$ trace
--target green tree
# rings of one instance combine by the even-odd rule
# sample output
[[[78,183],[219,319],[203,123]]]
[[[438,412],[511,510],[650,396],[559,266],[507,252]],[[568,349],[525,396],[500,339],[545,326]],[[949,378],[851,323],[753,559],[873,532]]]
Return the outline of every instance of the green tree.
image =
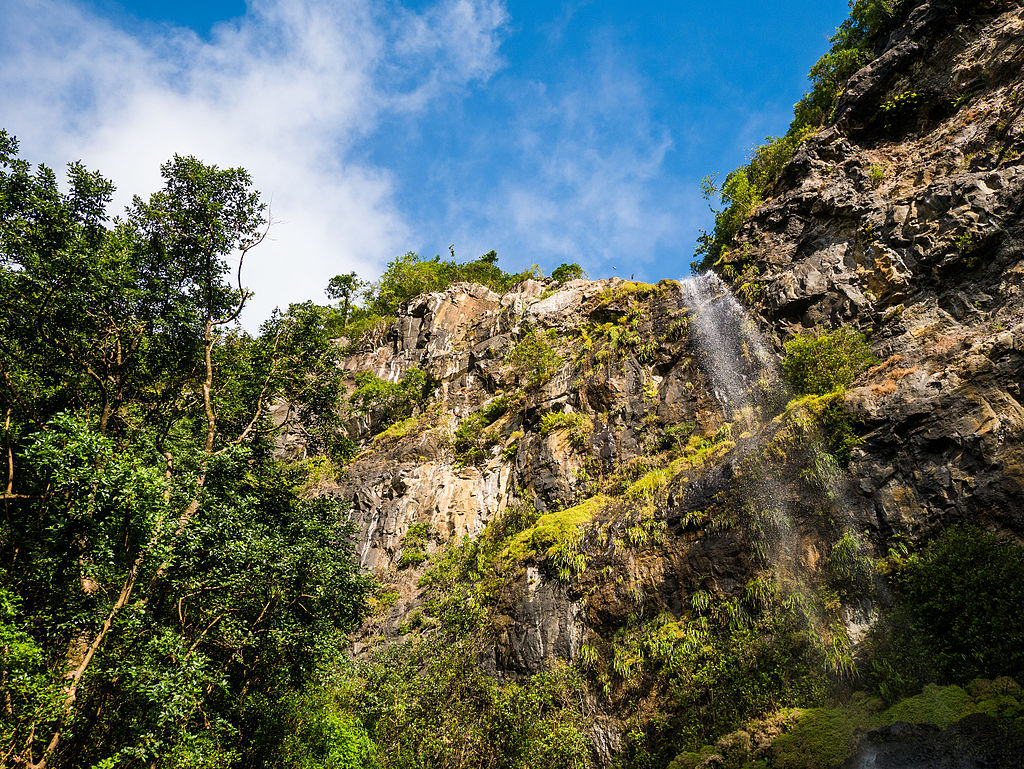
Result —
[[[584,272],[580,265],[576,263],[567,264],[563,263],[552,271],[551,276],[559,284],[584,277]]]
[[[326,293],[329,298],[342,302],[342,315],[341,322],[343,326],[348,323],[350,306],[351,302],[359,292],[369,285],[364,281],[359,279],[355,271],[350,273],[333,277],[328,283]]]
[[[51,170],[18,159],[16,140],[0,131],[0,367],[6,475],[0,531],[0,630],[5,640],[0,685],[7,706],[1,716],[4,760],[30,768],[124,763],[211,766],[246,758],[244,703],[255,692],[278,698],[283,688],[298,689],[361,614],[368,584],[345,553],[348,532],[333,506],[304,502],[270,459],[271,424],[266,413],[272,398],[290,398],[312,411],[326,406],[309,396],[309,374],[336,368],[320,326],[298,310],[276,317],[256,339],[233,327],[248,295],[240,283],[242,259],[266,234],[263,207],[245,171],[206,165],[193,158],[176,157],[161,168],[165,186],[147,200],[136,198],[122,221],[107,218],[111,183],[73,163],[68,170],[68,192],[61,191]]]

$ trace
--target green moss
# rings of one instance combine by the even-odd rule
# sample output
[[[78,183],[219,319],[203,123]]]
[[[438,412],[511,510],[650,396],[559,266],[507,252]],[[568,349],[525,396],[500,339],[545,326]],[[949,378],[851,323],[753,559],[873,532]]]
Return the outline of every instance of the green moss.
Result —
[[[954,685],[943,687],[929,683],[919,695],[902,700],[887,710],[883,715],[888,722],[902,721],[914,723],[932,723],[944,728],[973,713],[980,712],[974,699],[961,687]]]
[[[790,731],[777,738],[772,745],[773,765],[774,769],[808,769],[812,767],[836,767],[852,755],[857,743],[857,731],[880,725],[878,717],[854,706],[829,708],[815,708],[801,711]]]
[[[612,500],[603,494],[599,494],[575,506],[559,511],[542,515],[533,526],[520,533],[508,543],[501,553],[501,558],[509,560],[521,560],[535,556],[542,551],[553,556],[557,547],[568,540],[576,541],[579,527],[591,521],[597,513]]]
[[[848,465],[853,448],[863,442],[857,430],[862,422],[861,418],[846,409],[844,402],[846,392],[843,387],[821,395],[807,395],[795,398],[787,404],[785,412],[775,419],[785,426],[777,433],[769,447],[777,460],[785,461],[787,451],[795,446],[808,444],[808,438],[813,442],[821,440],[828,451],[840,465]],[[828,479],[821,474],[836,473],[839,469],[830,463],[807,468],[803,476],[818,485],[829,486]]]

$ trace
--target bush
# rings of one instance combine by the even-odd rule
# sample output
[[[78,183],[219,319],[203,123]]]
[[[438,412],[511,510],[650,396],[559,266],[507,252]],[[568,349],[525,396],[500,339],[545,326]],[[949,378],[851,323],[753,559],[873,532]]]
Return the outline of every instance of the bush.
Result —
[[[414,367],[407,370],[399,382],[390,382],[382,379],[371,372],[361,372],[355,375],[356,388],[350,397],[349,402],[354,413],[365,415],[370,419],[374,432],[379,432],[389,426],[410,416],[416,408],[424,403],[434,387],[433,381],[420,369]]]
[[[1024,669],[1024,546],[1000,542],[995,536],[976,527],[960,526],[945,531],[922,551],[908,555],[896,554],[890,557],[890,579],[897,601],[888,621],[876,637],[876,658],[872,673],[883,694],[891,698],[916,689],[929,681],[964,684],[975,678],[990,678],[1004,675],[1022,679]]]
[[[401,539],[402,551],[398,564],[399,569],[419,565],[426,561],[428,556],[426,549],[427,544],[433,537],[432,529],[430,523],[418,523],[410,526],[407,532]]]
[[[508,359],[517,375],[525,380],[527,387],[538,389],[548,382],[561,367],[563,360],[553,344],[556,337],[554,330],[545,333],[535,330],[526,335],[509,353]]]
[[[849,386],[858,375],[876,361],[864,335],[844,328],[828,332],[815,331],[801,334],[786,342],[784,346],[783,370],[798,393],[805,394],[822,395]]]
[[[411,251],[391,261],[379,280],[371,285],[365,293],[367,311],[382,316],[395,315],[403,303],[421,294],[442,291],[457,282],[471,282],[481,284],[500,293],[506,292],[519,282],[534,275],[533,270],[517,273],[505,273],[497,265],[497,253],[492,251],[473,261],[464,263],[442,260],[438,255],[429,260]]]

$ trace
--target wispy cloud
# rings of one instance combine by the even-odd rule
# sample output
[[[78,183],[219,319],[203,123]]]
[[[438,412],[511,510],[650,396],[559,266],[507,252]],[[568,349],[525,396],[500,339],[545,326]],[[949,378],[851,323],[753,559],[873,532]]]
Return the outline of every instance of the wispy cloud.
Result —
[[[546,262],[578,261],[593,274],[630,274],[672,246],[686,241],[695,227],[693,212],[701,210],[689,188],[667,169],[667,157],[677,149],[671,129],[656,119],[650,85],[610,36],[596,38],[583,58],[549,79],[510,86],[508,100],[518,100],[510,131],[515,141],[516,173],[499,181],[489,195],[463,201],[451,218],[486,223],[470,225],[477,230],[491,229],[491,242],[514,245],[518,263],[540,254]],[[680,257],[680,270],[688,269],[689,253]],[[459,238],[472,240],[474,232],[465,232]]]
[[[372,133],[382,115],[396,111],[415,112],[451,92],[487,79],[503,65],[498,50],[506,17],[502,4],[489,0],[442,0],[420,12],[400,11],[401,23],[379,14],[373,1],[253,0],[244,18],[217,26],[207,41],[184,29],[160,26],[141,32],[126,30],[65,0],[32,0],[7,4],[0,40],[0,124],[21,138],[25,157],[57,164],[78,158],[114,179],[124,203],[131,194],[146,194],[159,186],[159,164],[175,153],[196,155],[210,163],[247,167],[272,207],[274,224],[269,241],[254,254],[247,281],[258,292],[249,315],[250,324],[267,315],[272,306],[317,296],[331,275],[351,270],[371,275],[384,260],[404,249],[411,227],[395,204],[395,180],[390,172],[361,160],[358,143]]]

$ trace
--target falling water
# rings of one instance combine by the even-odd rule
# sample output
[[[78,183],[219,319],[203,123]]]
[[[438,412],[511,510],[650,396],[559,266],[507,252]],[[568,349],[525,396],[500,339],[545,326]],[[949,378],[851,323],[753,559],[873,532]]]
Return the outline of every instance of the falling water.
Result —
[[[758,405],[768,402],[778,402],[781,386],[775,362],[758,330],[756,325],[720,278],[713,272],[685,279],[681,284],[683,301],[690,310],[689,321],[690,337],[698,350],[698,362],[709,380],[713,394],[731,418],[736,418]]]
[[[793,526],[794,515],[792,489],[785,477],[763,461],[764,426],[780,411],[792,394],[779,373],[779,367],[753,320],[717,275],[708,273],[683,280],[681,284],[683,302],[688,309],[689,337],[696,350],[697,361],[726,417],[745,428],[747,439],[737,451],[736,463],[747,461],[744,493],[751,532],[769,563],[801,582],[806,582],[805,568],[796,562],[797,536]],[[834,477],[815,468],[813,472],[828,497],[817,501],[847,533],[863,544],[850,515],[853,505],[838,481],[838,466]],[[818,438],[810,438],[807,449],[813,456],[827,456]]]

